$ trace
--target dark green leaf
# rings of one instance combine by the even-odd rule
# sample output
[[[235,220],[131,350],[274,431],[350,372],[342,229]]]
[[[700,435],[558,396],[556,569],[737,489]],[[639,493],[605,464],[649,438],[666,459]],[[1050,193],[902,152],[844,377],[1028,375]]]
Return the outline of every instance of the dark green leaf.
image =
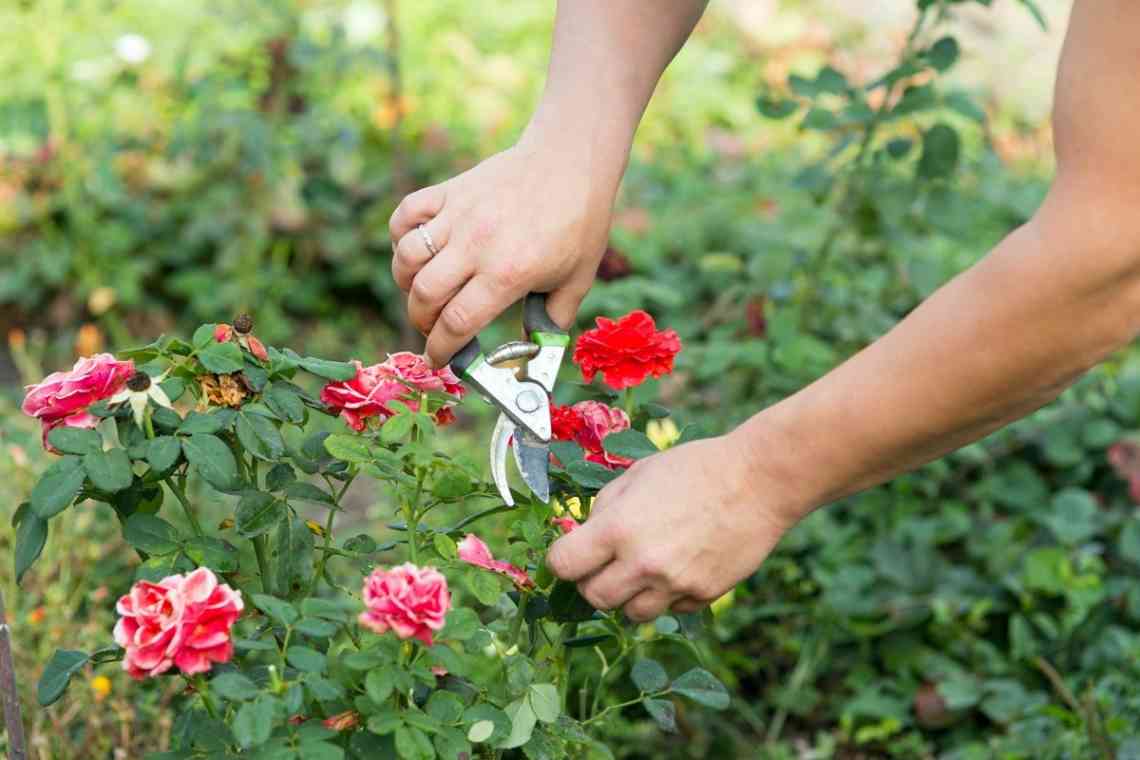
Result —
[[[913,140],[906,138],[895,138],[887,142],[886,147],[886,151],[890,157],[897,160],[905,157],[911,150],[913,146]]]
[[[243,492],[235,511],[236,528],[239,534],[245,537],[251,538],[267,532],[275,526],[282,517],[284,508],[284,504],[267,492],[248,490]]]
[[[273,697],[263,696],[254,701],[244,703],[239,709],[232,723],[232,730],[237,741],[243,748],[248,749],[264,744],[269,738],[273,729],[275,714],[277,710],[277,702]]]
[[[356,370],[354,365],[350,363],[320,359],[312,357],[303,357],[298,360],[299,366],[310,373],[326,379],[337,381],[345,381],[353,379],[356,375]]]
[[[170,401],[176,401],[185,393],[186,385],[184,379],[177,377],[169,377],[158,385]]]
[[[311,483],[303,481],[296,481],[286,486],[285,491],[287,498],[292,499],[303,500],[332,505],[336,504],[333,497],[326,491]]]
[[[47,520],[67,508],[73,501],[87,478],[80,457],[68,455],[63,457],[51,465],[43,474],[33,489],[29,498],[30,508],[42,519]]]
[[[148,554],[159,556],[169,554],[177,550],[180,544],[180,537],[174,527],[160,518],[153,515],[142,513],[136,513],[127,520],[123,528],[124,539],[133,547]]]
[[[184,440],[182,445],[187,461],[194,466],[206,481],[219,490],[233,492],[241,485],[234,455],[224,441],[214,435],[195,433]]]
[[[218,573],[228,573],[235,572],[239,569],[240,555],[236,547],[222,539],[209,536],[195,536],[188,539],[185,544],[185,552],[198,566],[207,567]]]
[[[174,467],[182,453],[181,444],[178,439],[172,436],[159,436],[149,441],[147,447],[146,458],[152,470],[157,473],[166,473]]]
[[[432,694],[425,707],[425,712],[430,716],[441,723],[448,724],[458,722],[464,711],[463,701],[456,695],[447,691],[439,690]]]
[[[296,475],[292,466],[287,463],[279,463],[272,466],[265,476],[265,488],[269,491],[278,491],[296,480]]]
[[[210,372],[217,374],[229,374],[242,370],[244,362],[241,350],[235,343],[210,343],[198,352],[198,358],[202,365]]]
[[[712,674],[702,668],[695,668],[688,671],[676,679],[672,684],[672,691],[687,697],[701,704],[716,710],[726,709],[730,703],[729,693],[722,683]]]
[[[620,473],[606,468],[593,462],[583,461],[571,461],[565,465],[566,472],[576,485],[589,489],[600,489],[617,477]]]
[[[398,755],[402,760],[433,760],[436,756],[434,748],[427,735],[419,729],[408,725],[402,725],[395,730],[395,744]]]
[[[386,421],[381,429],[381,439],[386,443],[395,443],[407,438],[412,429],[413,423],[413,415],[410,413],[400,413]]]
[[[798,110],[797,102],[786,99],[763,97],[757,99],[757,108],[762,115],[768,118],[777,120],[786,118]]]
[[[643,704],[646,710],[662,730],[671,733],[676,733],[676,707],[672,701],[660,699],[647,699]]]
[[[320,618],[342,623],[348,623],[359,609],[358,604],[348,599],[333,600],[311,597],[301,601],[301,611],[306,616]]]
[[[479,743],[484,742],[494,745],[501,741],[510,735],[512,722],[509,716],[497,707],[487,703],[480,703],[468,708],[463,715],[463,723],[472,729],[477,723],[485,721],[490,722],[493,727],[491,734],[485,738],[477,740],[468,735],[471,740]]]
[[[359,464],[371,461],[370,446],[367,440],[359,436],[344,434],[327,435],[323,440],[323,445],[328,454],[337,459],[348,462]]]
[[[641,691],[649,693],[660,691],[666,688],[669,683],[668,675],[665,669],[658,661],[650,659],[639,659],[634,662],[631,671],[631,677],[634,683]]]
[[[472,757],[470,743],[465,737],[464,733],[452,728],[443,728],[432,737],[436,752],[441,760],[468,760]]]
[[[257,458],[268,461],[275,460],[284,454],[285,446],[280,432],[270,419],[262,415],[251,412],[241,412],[238,416],[235,428],[236,433],[243,447]]]
[[[290,625],[298,620],[300,616],[295,607],[287,601],[264,594],[252,594],[252,601],[257,608],[283,625]]]
[[[273,382],[264,393],[263,400],[272,412],[279,418],[285,421],[301,424],[305,418],[305,407],[299,395],[288,385],[278,382]]]
[[[395,687],[395,675],[391,667],[381,667],[369,671],[365,678],[365,689],[370,699],[378,705],[382,705],[392,693]]]
[[[325,669],[326,659],[324,655],[317,651],[308,647],[300,646],[290,646],[286,653],[287,661],[299,670],[307,672],[320,673]]]
[[[232,410],[228,409],[221,409],[206,413],[190,411],[178,428],[178,433],[190,435],[197,433],[212,434],[220,431],[231,425],[237,414]]]
[[[48,522],[27,507],[19,520],[16,532],[14,559],[16,584],[20,583],[24,575],[40,555],[45,545],[48,533]]]
[[[958,163],[960,150],[958,133],[951,127],[945,124],[936,124],[924,133],[922,145],[922,155],[919,161],[917,170],[920,177],[927,179],[935,179],[947,177],[954,171]]]
[[[607,435],[602,442],[606,451],[614,455],[636,459],[641,459],[658,453],[658,449],[646,435],[640,431],[630,429]]]
[[[52,429],[48,435],[48,442],[62,453],[82,455],[91,452],[102,450],[102,437],[96,430],[90,429],[61,426]]]
[[[40,706],[45,707],[54,703],[61,697],[68,687],[72,675],[84,666],[89,661],[89,655],[85,652],[73,650],[56,650],[45,667],[37,685],[37,700]]]
[[[96,451],[85,454],[83,458],[83,465],[89,479],[96,488],[107,493],[114,493],[129,488],[133,480],[133,474],[130,460],[124,450],[119,447],[105,451]]]
[[[554,585],[549,598],[549,602],[553,619],[558,622],[581,622],[592,619],[595,610],[578,592],[576,584],[567,581],[559,580]]]
[[[959,56],[959,45],[953,37],[946,36],[934,43],[927,53],[927,59],[932,67],[941,73],[947,70],[955,64]]]
[[[335,623],[317,618],[303,618],[294,625],[295,630],[308,636],[319,638],[327,638],[335,634],[339,627]]]
[[[231,701],[242,701],[254,699],[260,694],[260,690],[254,682],[240,673],[230,671],[214,677],[209,683],[210,690]]]

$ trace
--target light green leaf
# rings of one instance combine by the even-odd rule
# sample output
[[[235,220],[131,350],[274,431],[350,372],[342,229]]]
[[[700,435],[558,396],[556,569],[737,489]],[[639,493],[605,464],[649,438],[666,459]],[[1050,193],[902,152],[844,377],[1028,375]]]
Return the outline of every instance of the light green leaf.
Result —
[[[202,365],[210,372],[217,374],[228,374],[240,371],[243,367],[244,363],[241,349],[234,343],[218,343],[214,342],[207,345],[198,352],[198,358]]]
[[[489,720],[481,720],[472,724],[467,734],[468,740],[474,743],[481,743],[489,739],[495,730],[495,723]]]
[[[530,705],[538,720],[547,723],[554,723],[561,712],[561,702],[557,687],[553,684],[532,684],[527,692]]]
[[[677,729],[675,717],[676,715],[676,707],[672,701],[660,699],[647,699],[643,704],[646,710],[662,730],[671,733],[675,733]]]
[[[286,658],[288,662],[299,670],[306,672],[318,673],[323,672],[326,666],[326,660],[325,655],[311,648],[302,646],[290,646],[286,653]]]
[[[378,705],[382,705],[391,694],[395,687],[395,675],[390,667],[382,667],[369,671],[365,678],[365,689],[370,699]]]
[[[451,537],[444,533],[435,533],[432,538],[433,542],[433,546],[440,557],[446,560],[452,560],[457,558],[457,546],[455,542]]]
[[[283,625],[290,625],[300,618],[299,614],[292,604],[284,600],[264,594],[251,594],[252,600],[255,606],[263,612],[276,620]]]
[[[210,690],[218,694],[225,699],[232,701],[244,701],[254,699],[260,694],[260,690],[252,680],[238,672],[227,672],[213,678],[209,683]]]
[[[254,701],[244,703],[239,709],[233,721],[231,728],[238,743],[245,749],[249,749],[265,743],[269,738],[274,726],[274,718],[276,710],[276,700],[268,696],[263,696]]]
[[[520,699],[507,706],[505,711],[511,722],[511,731],[507,739],[495,745],[501,749],[508,749],[520,747],[529,741],[537,722],[537,717],[528,700]]]
[[[706,670],[699,668],[695,668],[688,671],[676,679],[672,684],[672,690],[697,702],[713,709],[720,710],[726,709],[730,703],[729,693],[722,683],[713,675]]]
[[[427,735],[419,729],[408,725],[402,725],[395,730],[395,744],[398,755],[402,760],[433,760],[436,756],[434,748]]]

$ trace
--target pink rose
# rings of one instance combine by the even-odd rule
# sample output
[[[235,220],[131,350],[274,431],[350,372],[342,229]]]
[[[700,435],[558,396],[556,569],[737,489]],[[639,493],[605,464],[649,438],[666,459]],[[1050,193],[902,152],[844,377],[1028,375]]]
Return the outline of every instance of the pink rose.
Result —
[[[46,443],[49,431],[60,426],[94,428],[100,420],[86,411],[91,404],[110,397],[119,391],[135,370],[133,361],[118,361],[110,354],[104,353],[79,359],[70,371],[53,373],[38,384],[29,386],[22,407],[23,412],[40,420],[43,426],[44,447],[51,451],[55,450]]]
[[[449,366],[436,370],[432,370],[423,356],[404,351],[389,355],[388,359],[380,365],[395,378],[400,380],[420,392],[442,392],[461,398],[465,392],[465,388]]]
[[[367,419],[376,417],[383,423],[396,412],[387,405],[407,394],[407,389],[405,385],[392,377],[380,364],[366,367],[354,360],[357,373],[354,379],[329,383],[321,390],[320,401],[337,411],[344,420],[356,431],[364,431]]]
[[[561,530],[564,535],[567,534],[581,526],[576,519],[568,515],[563,515],[565,516],[551,518],[551,523]]]
[[[132,678],[139,679],[164,673],[173,666],[188,675],[210,671],[213,662],[228,662],[233,654],[231,629],[244,607],[240,592],[220,583],[210,569],[203,567],[185,575],[171,575],[156,583],[141,581],[135,584],[128,594],[119,599],[116,608],[121,617],[114,629],[114,640],[127,651],[122,665]]]
[[[1134,502],[1140,504],[1140,443],[1133,439],[1126,438],[1110,446],[1106,453],[1107,460],[1117,474],[1129,482],[1129,493]]]
[[[452,605],[446,578],[433,567],[419,568],[409,562],[386,570],[377,568],[365,580],[362,593],[365,609],[358,618],[361,625],[377,633],[384,633],[391,628],[400,639],[415,638],[427,646],[432,646],[432,633],[443,628],[446,614]]]
[[[534,584],[525,571],[508,562],[500,560],[495,560],[486,544],[474,534],[468,534],[458,544],[458,559],[480,568],[499,573],[509,578],[521,589],[533,588]]]
[[[225,343],[230,341],[234,335],[234,331],[231,325],[224,323],[219,323],[215,326],[214,333],[214,341],[221,343]]]
[[[586,460],[600,464],[610,469],[630,467],[635,460],[605,452],[602,442],[609,434],[622,431],[630,428],[630,419],[624,411],[594,400],[586,400],[568,407],[553,406],[552,411],[553,439],[575,441],[584,449]]]

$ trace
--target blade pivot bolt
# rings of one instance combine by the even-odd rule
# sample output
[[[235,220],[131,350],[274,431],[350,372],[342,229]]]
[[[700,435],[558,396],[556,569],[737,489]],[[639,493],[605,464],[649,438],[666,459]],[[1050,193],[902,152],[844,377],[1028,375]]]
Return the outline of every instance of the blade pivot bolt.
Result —
[[[524,413],[530,414],[538,410],[541,404],[541,400],[533,390],[528,389],[520,392],[516,398],[516,407]]]

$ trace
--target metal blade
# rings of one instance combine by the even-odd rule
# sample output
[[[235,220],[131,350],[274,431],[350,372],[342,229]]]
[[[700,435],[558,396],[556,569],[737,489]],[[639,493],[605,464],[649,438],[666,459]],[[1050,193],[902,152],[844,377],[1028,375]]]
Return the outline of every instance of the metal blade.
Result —
[[[510,489],[506,472],[507,450],[516,431],[516,425],[504,414],[500,413],[492,435],[490,450],[490,468],[494,482],[505,503],[509,506],[514,506],[514,501]]]
[[[522,431],[514,437],[513,447],[515,460],[524,481],[535,496],[545,503],[549,502],[550,493],[549,476],[549,444],[540,440],[526,431]]]

